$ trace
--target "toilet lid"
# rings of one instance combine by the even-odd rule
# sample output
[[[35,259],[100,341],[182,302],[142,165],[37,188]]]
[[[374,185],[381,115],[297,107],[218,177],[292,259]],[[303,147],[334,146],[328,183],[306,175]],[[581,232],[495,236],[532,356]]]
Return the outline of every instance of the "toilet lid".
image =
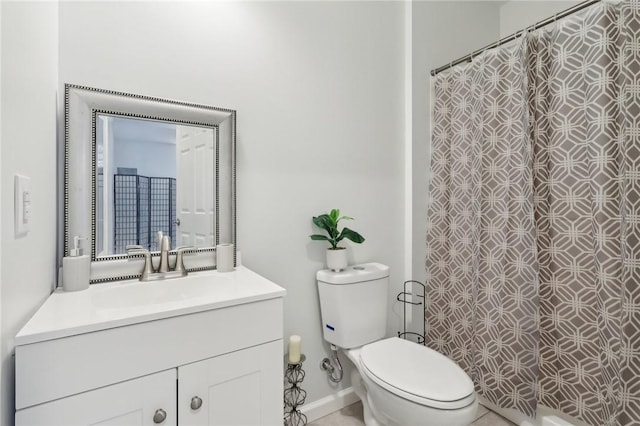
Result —
[[[459,408],[469,405],[474,399],[474,385],[468,375],[453,361],[438,352],[424,346],[396,337],[375,342],[364,346],[360,354],[360,360],[368,377],[381,386],[397,395],[419,403],[437,408]]]

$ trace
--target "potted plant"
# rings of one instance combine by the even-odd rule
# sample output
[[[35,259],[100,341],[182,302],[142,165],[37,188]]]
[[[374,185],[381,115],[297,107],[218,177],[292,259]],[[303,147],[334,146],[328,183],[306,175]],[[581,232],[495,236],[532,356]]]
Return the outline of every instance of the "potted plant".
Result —
[[[345,227],[340,231],[338,227],[339,220],[353,220],[353,217],[341,216],[339,209],[333,209],[327,214],[322,214],[318,216],[314,216],[312,220],[315,225],[325,231],[329,235],[314,234],[309,237],[313,240],[319,240],[328,241],[331,246],[327,250],[326,258],[328,268],[334,271],[339,271],[344,269],[348,266],[346,251],[346,247],[339,247],[337,244],[345,238],[355,243],[362,243],[365,239],[357,232]]]

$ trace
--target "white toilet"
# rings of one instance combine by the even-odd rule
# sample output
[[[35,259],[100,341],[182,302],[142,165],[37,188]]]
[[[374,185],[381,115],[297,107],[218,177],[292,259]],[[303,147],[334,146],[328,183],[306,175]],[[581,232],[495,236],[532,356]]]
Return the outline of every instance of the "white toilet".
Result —
[[[456,363],[443,355],[422,345],[395,337],[385,339],[389,280],[389,268],[377,262],[352,266],[342,271],[320,270],[317,275],[325,340],[341,349],[356,367],[351,376],[353,389],[362,401],[366,426],[387,425],[458,426],[469,425],[474,419],[478,404],[472,381]]]

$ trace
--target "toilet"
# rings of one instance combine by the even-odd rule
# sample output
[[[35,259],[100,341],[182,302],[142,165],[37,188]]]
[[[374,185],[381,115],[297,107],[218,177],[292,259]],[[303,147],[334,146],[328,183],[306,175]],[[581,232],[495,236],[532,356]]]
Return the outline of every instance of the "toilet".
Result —
[[[355,393],[362,401],[365,424],[369,426],[385,425],[456,426],[467,426],[474,420],[478,404],[473,383],[469,377],[456,363],[445,356],[425,346],[395,337],[385,338],[389,281],[389,267],[378,263],[369,263],[352,266],[340,272],[322,270],[317,272],[318,285],[324,336],[325,340],[340,349],[356,367],[351,374],[351,381]]]

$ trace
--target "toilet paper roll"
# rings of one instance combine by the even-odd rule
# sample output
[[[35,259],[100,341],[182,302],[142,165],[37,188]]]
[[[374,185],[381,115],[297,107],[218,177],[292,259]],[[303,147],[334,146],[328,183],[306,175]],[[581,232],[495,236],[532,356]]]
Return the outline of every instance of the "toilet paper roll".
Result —
[[[218,272],[229,272],[234,270],[233,258],[234,256],[234,245],[231,243],[224,244],[220,244],[216,246],[216,258],[217,268]]]

